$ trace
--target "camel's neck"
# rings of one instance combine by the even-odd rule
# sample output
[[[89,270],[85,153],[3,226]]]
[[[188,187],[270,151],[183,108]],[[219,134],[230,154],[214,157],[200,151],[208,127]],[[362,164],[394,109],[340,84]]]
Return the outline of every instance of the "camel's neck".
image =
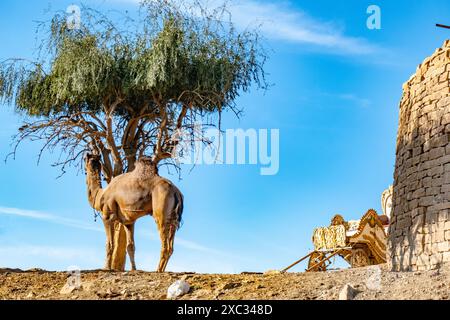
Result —
[[[141,179],[149,179],[153,178],[158,175],[158,171],[156,167],[152,165],[144,164],[140,162],[137,162],[133,171],[132,171],[134,175],[135,175]]]
[[[97,208],[96,207],[96,202],[97,196],[101,193],[102,189],[101,178],[100,172],[96,172],[94,171],[90,168],[88,168],[86,177],[88,196],[88,200],[90,204],[94,209],[99,210],[101,209]]]

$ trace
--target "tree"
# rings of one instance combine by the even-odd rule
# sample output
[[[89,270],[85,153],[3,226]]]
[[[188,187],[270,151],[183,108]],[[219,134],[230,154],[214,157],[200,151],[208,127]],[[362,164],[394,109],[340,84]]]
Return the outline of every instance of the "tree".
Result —
[[[82,156],[87,150],[101,155],[103,180],[109,183],[113,177],[133,169],[137,158],[144,155],[151,156],[155,166],[176,164],[179,143],[208,142],[203,134],[204,128],[212,126],[219,127],[222,111],[231,110],[238,116],[240,111],[235,104],[236,97],[253,87],[266,88],[265,75],[263,68],[266,57],[257,30],[238,31],[233,24],[225,5],[211,10],[203,7],[197,1],[193,5],[163,0],[148,0],[141,3],[138,18],[133,19],[127,14],[115,20],[83,6],[81,24],[75,29],[68,21],[66,13],[56,13],[50,21],[39,23],[38,32],[41,42],[34,61],[15,58],[0,63],[0,96],[3,103],[12,104],[26,119],[15,138],[14,156],[20,143],[26,140],[39,140],[43,142],[40,155],[45,151],[60,150],[61,156],[55,165],[60,166],[63,173],[67,165],[82,165]],[[114,269],[123,270],[125,265],[125,245],[123,229],[117,224],[117,240],[114,252]],[[197,122],[203,123],[203,130],[195,130]],[[188,134],[180,135],[181,130]]]

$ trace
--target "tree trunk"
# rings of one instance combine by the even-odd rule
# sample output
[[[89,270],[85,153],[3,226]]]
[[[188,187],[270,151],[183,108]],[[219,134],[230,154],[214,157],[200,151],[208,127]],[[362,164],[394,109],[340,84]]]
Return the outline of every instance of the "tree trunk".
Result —
[[[114,244],[112,260],[111,269],[118,271],[125,271],[126,255],[126,233],[123,225],[119,222],[115,222]]]

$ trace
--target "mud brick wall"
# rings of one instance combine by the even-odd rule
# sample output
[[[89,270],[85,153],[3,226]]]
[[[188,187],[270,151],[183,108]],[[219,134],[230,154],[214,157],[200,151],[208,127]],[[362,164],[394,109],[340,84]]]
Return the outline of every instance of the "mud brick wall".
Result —
[[[400,105],[400,114],[395,165],[392,220],[389,232],[388,259],[392,269],[396,271],[409,271],[434,269],[450,264],[450,77],[450,39],[418,67],[416,73],[403,85],[403,94]]]

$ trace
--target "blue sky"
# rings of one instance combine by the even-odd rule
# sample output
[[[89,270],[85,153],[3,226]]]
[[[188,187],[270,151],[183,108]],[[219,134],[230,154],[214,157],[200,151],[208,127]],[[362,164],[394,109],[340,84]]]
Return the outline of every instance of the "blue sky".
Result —
[[[270,50],[270,58],[267,64],[268,80],[275,85],[266,92],[256,90],[239,98],[238,105],[246,110],[240,120],[226,114],[223,121],[223,128],[272,128],[280,130],[280,172],[273,176],[260,176],[258,166],[198,166],[191,171],[186,167],[179,182],[177,175],[166,175],[179,186],[185,196],[184,224],[177,235],[174,254],[168,266],[171,271],[222,272],[262,271],[284,267],[312,249],[311,236],[314,227],[328,224],[334,214],[339,213],[350,219],[358,219],[371,207],[381,212],[380,197],[383,190],[392,183],[399,102],[403,84],[415,70],[417,65],[450,37],[450,31],[434,27],[435,22],[450,24],[450,3],[446,1],[379,1],[349,0],[336,3],[332,1],[273,1],[251,0],[236,4],[232,11],[238,26],[260,22]],[[70,169],[61,179],[56,179],[60,171],[50,166],[58,154],[45,154],[38,167],[36,161],[40,143],[26,143],[20,148],[16,159],[0,163],[0,267],[41,268],[61,271],[74,264],[84,269],[103,267],[105,237],[101,221],[95,222],[86,197],[84,175]],[[44,9],[65,10],[71,1],[18,1],[0,1],[0,60],[12,57],[32,57],[35,33],[35,21],[45,18]],[[159,240],[151,216],[137,221],[136,240],[138,269],[155,270],[159,257]],[[2,105],[0,109],[0,159],[9,154],[11,138],[23,119],[13,111],[12,106]],[[101,10],[135,10],[136,0],[90,1],[82,2]],[[382,30],[369,30],[366,26],[366,8],[374,3],[381,8]],[[293,270],[303,271],[304,264]]]

